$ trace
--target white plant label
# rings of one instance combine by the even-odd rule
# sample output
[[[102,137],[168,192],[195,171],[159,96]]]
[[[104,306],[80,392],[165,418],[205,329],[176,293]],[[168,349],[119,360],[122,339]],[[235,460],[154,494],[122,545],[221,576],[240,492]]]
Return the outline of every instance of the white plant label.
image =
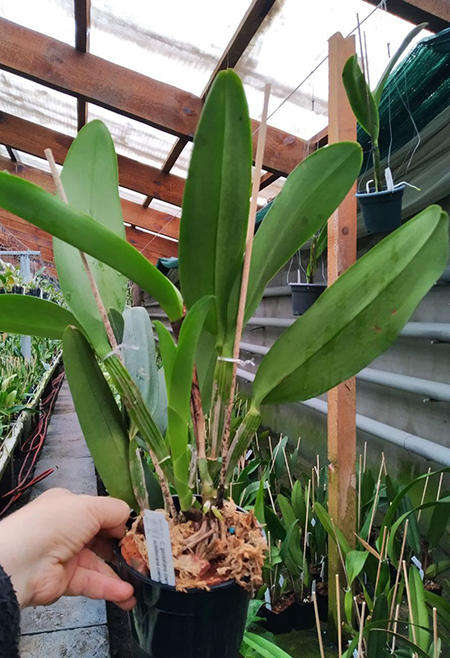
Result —
[[[152,580],[165,584],[175,586],[175,576],[170,538],[169,526],[164,513],[148,510],[144,510],[144,526],[149,559],[149,567]]]

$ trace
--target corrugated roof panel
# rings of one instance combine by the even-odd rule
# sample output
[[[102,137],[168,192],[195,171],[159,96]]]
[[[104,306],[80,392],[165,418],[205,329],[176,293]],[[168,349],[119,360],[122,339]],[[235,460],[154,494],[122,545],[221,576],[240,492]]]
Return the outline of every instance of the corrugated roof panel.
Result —
[[[0,16],[28,28],[64,42],[71,45],[75,45],[74,0],[0,0]]]
[[[250,4],[250,0],[228,0],[222,3],[205,0],[197,0],[193,3],[185,0],[173,0],[155,5],[147,0],[134,0],[126,4],[121,0],[92,0],[92,14],[90,47],[92,53],[121,65],[200,96],[212,72]]]

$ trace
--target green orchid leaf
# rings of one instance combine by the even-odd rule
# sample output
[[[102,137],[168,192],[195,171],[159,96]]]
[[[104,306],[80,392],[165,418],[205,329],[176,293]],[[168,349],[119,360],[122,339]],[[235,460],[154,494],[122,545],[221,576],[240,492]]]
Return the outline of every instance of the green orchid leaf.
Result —
[[[278,494],[277,499],[277,504],[280,509],[285,527],[288,528],[298,521],[291,505],[287,498],[281,494]]]
[[[109,494],[125,501],[135,510],[139,509],[134,495],[129,468],[129,439],[119,408],[98,364],[93,350],[81,332],[70,326],[65,329],[63,337],[63,351],[66,374],[81,428],[95,465]]]
[[[158,338],[160,351],[163,363],[166,385],[166,389],[169,390],[170,386],[171,378],[176,355],[176,347],[171,334],[165,326],[160,321],[154,321],[154,325]]]
[[[315,152],[302,161],[290,175],[272,205],[254,238],[245,315],[246,322],[252,316],[262,298],[266,286],[283,266],[308,239],[326,223],[335,210],[343,200],[358,176],[362,162],[362,151],[357,143],[343,142],[330,145]]]
[[[353,376],[383,352],[394,342],[419,302],[442,273],[448,260],[448,216],[437,206],[430,206],[378,244],[339,277],[320,297],[311,308],[280,336],[262,360],[254,380],[252,408],[258,408],[261,403],[282,403],[309,399],[325,392]]]
[[[126,237],[118,191],[118,179],[117,160],[111,135],[103,122],[96,120],[84,126],[73,142],[66,156],[61,176],[61,180],[69,203],[71,207],[91,217],[104,227],[108,228],[124,241]],[[53,238],[54,259],[61,288],[68,306],[83,327],[96,351],[103,356],[111,350],[106,332],[79,250],[57,238]],[[115,310],[121,315],[125,304],[127,279],[116,270],[88,255],[87,259],[105,308]]]
[[[322,525],[335,542],[339,541],[340,546],[343,554],[344,560],[350,551],[350,546],[344,536],[340,529],[336,527],[336,525],[332,523],[331,519],[328,513],[322,505],[316,501],[314,507],[314,511]]]
[[[387,629],[388,625],[389,609],[387,597],[382,594],[377,597],[372,614],[372,623],[378,623],[379,632],[374,632],[369,634],[367,644],[367,658],[380,658],[383,656],[388,656],[389,654],[386,648],[387,640],[387,633],[383,633],[381,629]]]
[[[305,499],[304,499],[302,486],[300,481],[296,480],[293,487],[291,495],[291,502],[292,508],[296,517],[299,521],[301,527],[304,527],[306,520],[306,510]]]
[[[259,483],[258,490],[254,507],[254,514],[259,523],[263,526],[265,525],[265,516],[264,493],[265,481],[263,477]]]
[[[412,627],[410,630],[410,639],[415,641],[424,651],[427,651],[432,638],[429,632],[425,629],[429,628],[429,619],[428,612],[425,601],[425,589],[418,570],[415,566],[411,566],[409,572],[409,585],[411,601],[411,613],[415,624],[423,628],[415,628],[415,638],[412,632]]]
[[[182,317],[182,301],[180,293],[172,283],[135,248],[112,231],[90,217],[66,204],[34,184],[5,172],[0,172],[0,206],[36,226],[111,267],[138,284],[158,301],[172,322],[178,320]]]
[[[395,54],[391,58],[376,87],[373,93],[374,100],[377,106],[379,106],[385,86],[392,71],[403,53],[412,41],[421,31],[427,27],[428,23],[423,23],[414,27],[408,34],[402,42]]]
[[[136,438],[133,438],[129,443],[129,468],[131,480],[133,487],[134,494],[140,510],[150,509],[149,497],[147,491],[145,479],[144,464],[145,458]]]
[[[181,328],[168,390],[168,437],[174,468],[175,485],[180,501],[181,511],[190,509],[192,502],[192,494],[189,484],[189,475],[190,453],[188,446],[188,441],[190,414],[190,400],[194,365],[198,342],[206,318],[211,309],[214,299],[211,295],[197,301],[192,307],[184,319]]]
[[[447,526],[450,520],[450,504],[446,505],[439,505],[434,508],[427,535],[427,539],[430,549],[436,548],[439,544],[443,536],[447,530]],[[450,493],[449,491],[444,492],[443,497],[448,497]]]
[[[54,339],[62,339],[65,328],[70,325],[80,326],[71,312],[55,303],[32,296],[16,294],[5,294],[0,296],[0,331],[16,334],[43,337]]]
[[[182,292],[188,309],[203,296],[214,295],[219,341],[223,341],[225,336],[234,329],[238,300],[237,294],[230,299],[234,283],[241,273],[248,219],[251,179],[252,146],[250,124],[246,99],[241,81],[232,69],[219,73],[208,96],[198,125],[183,200],[183,211],[180,227],[179,264]]]
[[[263,658],[290,658],[289,654],[270,641],[265,638],[245,630],[243,641],[243,645],[246,645],[256,652],[256,656],[260,656]]]
[[[265,506],[264,514],[267,527],[267,531],[271,533],[272,540],[277,541],[283,541],[286,536],[286,531],[283,525],[271,507]]]
[[[145,403],[162,434],[167,430],[167,398],[164,377],[160,375],[156,362],[156,347],[151,322],[147,310],[143,307],[126,308],[123,314],[124,326],[123,341],[121,351],[126,368],[138,387]]]
[[[317,240],[316,249],[315,255],[316,259],[319,259],[327,248],[328,234],[328,222],[322,228],[320,232]]]
[[[347,96],[354,114],[358,122],[365,132],[368,133],[374,143],[377,143],[379,134],[379,115],[378,106],[372,93],[369,88],[364,75],[358,63],[358,58],[356,54],[348,59],[344,67],[342,77]]]
[[[350,585],[352,585],[356,577],[360,574],[364,567],[369,554],[368,552],[364,551],[351,550],[347,554],[345,561],[348,580]]]

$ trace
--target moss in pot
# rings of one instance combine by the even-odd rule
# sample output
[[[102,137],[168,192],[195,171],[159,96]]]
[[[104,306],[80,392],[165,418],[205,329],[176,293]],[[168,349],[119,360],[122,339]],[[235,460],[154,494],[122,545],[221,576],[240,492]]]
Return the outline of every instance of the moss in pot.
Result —
[[[237,588],[241,601],[234,611],[234,625],[243,632],[249,588],[258,583],[262,544],[252,512],[238,513],[229,507],[229,483],[260,424],[262,408],[267,404],[312,399],[356,374],[393,343],[416,306],[443,271],[448,259],[448,216],[433,205],[375,247],[330,286],[311,309],[282,334],[262,360],[256,375],[245,416],[233,417],[233,405],[242,328],[260,303],[266,286],[295,252],[316,233],[349,192],[361,167],[361,149],[357,143],[343,142],[316,151],[295,168],[254,236],[254,211],[249,215],[252,157],[251,125],[242,84],[233,70],[219,73],[206,102],[197,129],[184,196],[179,245],[180,291],[127,241],[118,192],[117,159],[107,127],[97,120],[86,125],[71,145],[61,175],[63,201],[26,181],[0,171],[0,206],[54,235],[55,266],[68,309],[43,299],[21,296],[13,300],[14,313],[0,296],[2,331],[62,338],[66,373],[80,424],[97,469],[109,494],[125,500],[136,513],[161,508],[161,497],[171,532],[175,560],[179,559],[176,536],[182,529],[193,542],[195,533],[204,533],[188,553],[191,573],[180,569],[178,587],[156,584],[123,563],[136,580],[136,592],[146,632],[136,639],[136,656],[156,655],[151,643],[161,614],[145,612],[146,601],[162,601],[170,592],[180,604],[182,615],[172,618],[171,635],[179,634],[185,642],[174,649],[175,656],[228,656],[217,642],[227,624],[227,610],[215,609],[216,593]],[[154,297],[168,317],[165,323],[155,322],[162,365],[159,369],[152,326],[144,307],[126,308],[126,285],[129,278]],[[184,624],[189,600],[215,613],[207,621]],[[236,528],[246,526],[252,539],[244,542]],[[212,639],[206,649],[197,645],[198,635]],[[205,568],[209,550],[217,564]],[[215,586],[209,578],[220,577],[223,581]],[[259,178],[256,172],[254,190],[256,200]],[[247,564],[233,564],[239,554]],[[173,494],[177,496],[180,511],[175,510]]]

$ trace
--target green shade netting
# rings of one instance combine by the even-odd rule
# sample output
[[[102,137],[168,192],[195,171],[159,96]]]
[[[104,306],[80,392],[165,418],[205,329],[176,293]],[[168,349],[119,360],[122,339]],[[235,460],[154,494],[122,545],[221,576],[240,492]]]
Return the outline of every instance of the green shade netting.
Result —
[[[438,34],[422,39],[400,65],[395,68],[385,88],[380,106],[380,132],[379,143],[382,159],[387,158],[390,149],[392,154],[414,138],[450,104],[450,27]],[[363,148],[364,156],[363,171],[372,166],[370,159],[370,140],[368,135],[358,126],[358,141]]]

